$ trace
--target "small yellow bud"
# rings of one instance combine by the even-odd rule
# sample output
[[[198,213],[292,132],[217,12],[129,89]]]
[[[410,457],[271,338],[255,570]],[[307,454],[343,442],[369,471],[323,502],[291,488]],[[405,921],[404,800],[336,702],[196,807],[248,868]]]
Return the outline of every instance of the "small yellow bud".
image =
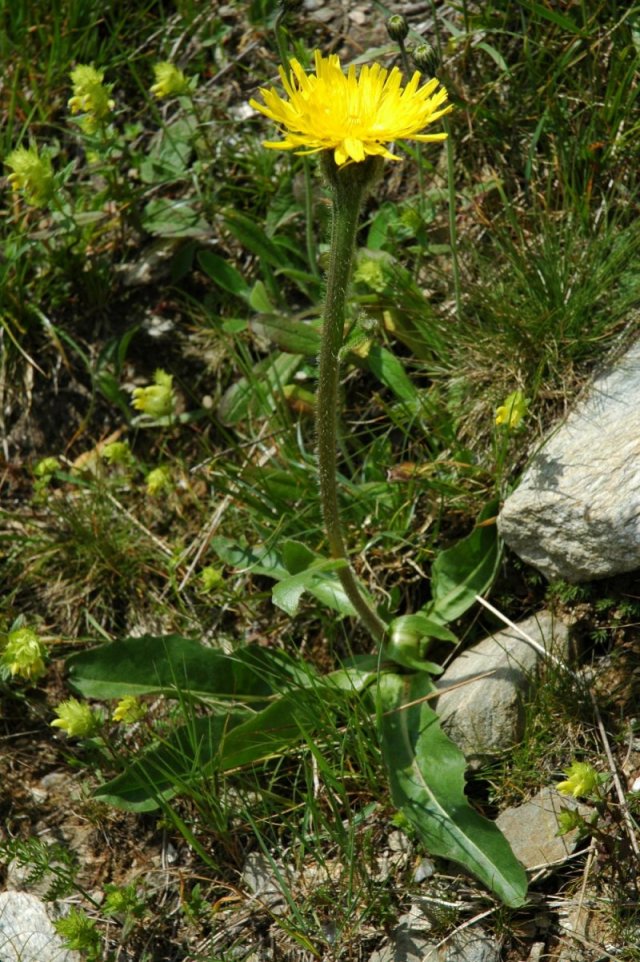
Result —
[[[561,794],[570,795],[577,797],[590,795],[599,784],[599,777],[597,771],[590,765],[586,763],[574,762],[569,768],[566,773],[568,777],[567,780],[557,784],[556,788]]]
[[[146,477],[146,481],[147,491],[149,495],[153,496],[163,491],[171,489],[173,485],[169,468],[165,466],[161,466],[150,471]]]
[[[504,425],[511,429],[517,428],[520,424],[527,411],[529,403],[521,390],[516,390],[507,396],[503,404],[496,409],[495,423],[498,425]]]
[[[54,187],[54,175],[51,160],[47,155],[40,155],[37,146],[33,145],[28,148],[19,147],[9,153],[3,163],[13,171],[8,177],[11,188],[15,191],[23,190],[25,200],[33,206],[41,206],[47,203],[52,195]]]
[[[172,387],[173,376],[158,368],[154,375],[154,384],[144,387],[134,388],[132,396],[132,404],[135,409],[154,417],[162,417],[172,414],[175,400]]]
[[[55,712],[58,717],[51,723],[51,727],[59,728],[67,733],[71,737],[87,737],[95,733],[100,724],[100,720],[87,703],[80,702],[78,699],[72,698],[62,702],[55,708]]]
[[[133,696],[124,696],[118,703],[112,714],[113,721],[120,722],[126,725],[132,724],[138,721],[144,717],[147,711],[146,706]]]
[[[0,656],[0,674],[4,677],[20,677],[30,681],[37,681],[46,671],[44,661],[45,649],[38,635],[33,629],[26,627],[19,627],[9,633],[4,647]]]
[[[170,62],[165,61],[154,64],[153,69],[155,78],[155,82],[150,88],[150,93],[158,99],[163,99],[172,96],[178,96],[190,93],[190,86],[189,81],[182,71]]]

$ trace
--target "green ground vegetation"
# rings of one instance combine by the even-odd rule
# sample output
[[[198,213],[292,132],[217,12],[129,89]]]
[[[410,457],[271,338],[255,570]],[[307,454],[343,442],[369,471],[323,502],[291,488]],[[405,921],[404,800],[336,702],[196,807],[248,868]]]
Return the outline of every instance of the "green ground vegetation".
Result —
[[[72,900],[58,931],[89,960],[367,959],[418,888],[409,859],[387,872],[380,867],[391,837],[423,856],[412,829],[391,806],[371,705],[326,685],[326,677],[369,655],[371,642],[335,600],[333,573],[322,568],[297,591],[290,578],[327,553],[318,498],[313,414],[318,330],[331,210],[314,160],[263,149],[268,124],[247,106],[259,87],[275,83],[280,46],[308,65],[313,48],[340,53],[344,62],[402,62],[383,25],[394,5],[366,4],[366,20],[326,3],[327,20],[291,3],[284,16],[275,1],[105,3],[1,1],[0,159],[3,163],[0,276],[1,561],[2,781],[1,864],[22,866],[50,899]],[[434,3],[410,27],[406,50],[427,39],[455,110],[448,118],[449,145],[406,146],[367,202],[358,246],[343,362],[340,450],[341,505],[350,553],[385,615],[418,610],[429,601],[433,560],[473,532],[477,517],[509,492],[546,429],[565,412],[596,367],[636,336],[640,306],[640,4],[625,2]],[[620,767],[637,743],[639,593],[629,577],[583,587],[551,585],[506,553],[497,569],[491,600],[513,621],[549,605],[573,619],[578,655],[568,672],[551,666],[532,697],[523,743],[472,776],[467,793],[488,816],[554,782],[577,760],[608,773],[594,704]],[[547,949],[556,944],[558,901],[577,894],[598,859],[600,934],[619,962],[639,962],[640,924],[627,824],[610,782],[596,791],[597,824],[582,826],[590,852],[535,888],[533,907],[495,910],[488,920],[509,961],[525,957],[541,912],[548,918]],[[28,787],[53,771],[74,781],[73,811],[90,830],[85,847],[41,845],[33,827],[43,816]],[[432,930],[441,938],[491,903],[482,892],[437,866]],[[240,692],[255,699],[256,713],[285,698],[274,731],[296,724],[296,743],[249,726],[219,754]],[[187,688],[181,673],[196,644],[209,657],[237,657],[227,690]],[[115,681],[82,659],[136,637],[142,660]],[[465,609],[450,627],[467,645],[498,626],[487,614]],[[248,856],[275,880],[277,898],[251,898],[245,881]],[[515,396],[524,414],[517,424],[495,423],[498,409]],[[65,806],[52,789],[41,805],[56,827]],[[246,666],[246,643],[269,657]],[[626,814],[637,819],[640,795],[628,794]],[[437,662],[451,651],[444,642],[432,654]]]

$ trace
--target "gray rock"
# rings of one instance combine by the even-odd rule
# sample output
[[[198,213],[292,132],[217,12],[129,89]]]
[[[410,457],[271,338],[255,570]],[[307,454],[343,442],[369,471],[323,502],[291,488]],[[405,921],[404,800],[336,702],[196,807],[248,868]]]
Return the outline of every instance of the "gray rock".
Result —
[[[523,559],[537,568],[549,579],[562,578],[571,582],[582,582],[640,568],[640,340],[613,367],[594,380],[586,397],[552,435],[533,459],[516,490],[506,501],[498,519],[499,530],[506,543]]]
[[[44,903],[34,895],[21,892],[8,892],[0,894],[0,962],[81,962],[80,955],[65,948],[61,939],[56,932],[48,915]]]
[[[501,955],[500,948],[494,940],[488,937],[480,927],[476,926],[466,930],[461,931],[451,939],[451,944],[446,947],[446,951],[443,957],[443,962],[500,962]]]
[[[542,655],[511,628],[487,637],[456,657],[437,683],[441,693],[434,703],[444,729],[469,759],[509,748],[522,737],[524,722],[523,702],[532,676]],[[546,650],[562,658],[568,654],[568,628],[546,611],[521,622],[520,629]]]
[[[558,836],[558,815],[564,809],[578,810],[583,817],[588,818],[592,813],[592,809],[570,796],[563,796],[552,788],[547,787],[538,792],[533,798],[521,805],[508,808],[500,814],[496,821],[498,826],[509,842],[517,858],[528,869],[543,868],[564,860],[575,850],[578,839],[578,831],[574,829],[562,836]]]
[[[247,856],[242,873],[242,881],[257,900],[274,911],[282,910],[285,900],[281,887],[271,861],[261,852],[252,852]],[[283,871],[282,866],[278,866],[278,871]]]
[[[420,919],[415,914],[415,905],[410,913],[402,917],[392,939],[371,955],[368,962],[500,962],[500,947],[478,926],[457,932],[449,939],[436,942],[429,938],[420,926]]]

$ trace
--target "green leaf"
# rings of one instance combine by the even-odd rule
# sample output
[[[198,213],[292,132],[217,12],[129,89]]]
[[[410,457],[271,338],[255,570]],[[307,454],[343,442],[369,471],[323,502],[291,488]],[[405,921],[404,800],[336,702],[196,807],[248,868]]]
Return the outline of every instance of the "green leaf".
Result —
[[[294,662],[281,652],[256,646],[246,646],[231,654],[205,647],[197,641],[177,635],[169,635],[161,637],[147,636],[123,639],[69,656],[66,661],[71,686],[87,698],[110,699],[159,692],[175,695],[184,692],[199,698],[262,700],[287,687],[297,678],[308,678],[308,669],[297,668]]]
[[[240,571],[249,571],[256,574],[268,576],[278,580],[287,577],[289,573],[283,565],[279,554],[263,546],[251,547],[242,545],[231,539],[221,536],[215,536],[211,542],[211,547],[222,561]]]
[[[272,240],[268,236],[262,228],[248,216],[237,212],[227,211],[224,216],[225,224],[241,244],[259,257],[267,264],[274,267],[289,267],[289,257],[286,251],[281,250],[279,246]]]
[[[323,725],[323,709],[330,697],[338,704],[344,702],[344,696],[336,689],[321,688],[301,688],[283,695],[261,711],[255,713],[237,712],[190,719],[189,723],[174,730],[167,739],[157,746],[146,751],[129,765],[125,772],[98,788],[94,797],[118,807],[136,811],[148,811],[157,808],[161,799],[165,800],[176,794],[197,794],[203,778],[209,778],[217,772],[224,772],[280,754],[297,744],[305,734],[311,734]]]
[[[258,334],[263,332],[282,350],[291,353],[302,354],[308,356],[315,356],[319,353],[320,341],[320,321],[308,322],[276,314],[272,315],[261,315],[258,320],[253,320],[251,326]]]
[[[498,503],[495,499],[484,507],[472,533],[452,547],[439,553],[433,563],[431,573],[432,601],[426,606],[425,613],[444,622],[450,622],[458,618],[475,603],[475,596],[484,594],[494,582],[501,554],[496,523],[482,524],[497,515]]]
[[[179,726],[160,744],[145,751],[128,766],[124,772],[96,789],[93,796],[103,802],[129,811],[150,811],[158,808],[161,800],[167,800],[179,792],[186,792],[204,778],[210,777],[217,765],[221,740],[225,729],[239,720],[237,713],[231,717],[227,715],[211,715],[205,718],[193,718],[188,725]]]
[[[253,310],[259,313],[269,314],[273,314],[275,309],[269,297],[263,282],[257,279],[252,289],[249,298],[249,304]]]
[[[414,614],[400,616],[392,620],[388,627],[388,640],[384,647],[385,658],[403,666],[435,675],[442,674],[443,669],[435,663],[425,660],[432,639],[444,641],[455,644],[458,638],[444,626],[421,612]]]
[[[183,200],[173,200],[166,198],[154,198],[145,205],[143,217],[143,225],[148,232],[157,236],[176,238],[185,237],[204,237],[210,234],[210,226],[200,213]]]
[[[327,606],[341,614],[355,616],[356,612],[338,580],[331,575],[338,568],[346,566],[344,560],[318,559],[308,568],[280,581],[272,590],[272,601],[292,616],[296,614],[302,594],[307,591]]]
[[[503,72],[505,75],[510,76],[511,72],[502,54],[493,46],[481,40],[477,45],[478,48],[485,50]]]
[[[522,6],[541,17],[551,22],[569,32],[575,34],[582,34],[581,29],[570,19],[563,14],[556,10],[550,9],[536,2],[528,2],[528,0],[520,0]]]
[[[225,260],[211,251],[204,250],[197,253],[197,259],[200,266],[214,283],[231,294],[248,300],[250,292],[249,286],[239,271]]]
[[[230,731],[225,738],[221,750],[221,769],[226,771],[282,753],[301,740],[304,734],[311,734],[324,724],[322,720],[322,708],[332,693],[323,685],[318,688],[307,688],[289,692]]]
[[[400,401],[409,402],[417,401],[418,395],[417,390],[409,378],[400,360],[392,352],[377,344],[373,344],[366,358],[367,365],[373,374],[386,386],[391,390]]]
[[[389,775],[393,802],[411,822],[430,853],[458,862],[479,879],[507,905],[517,907],[525,903],[527,884],[526,874],[498,827],[474,810],[465,796],[465,760],[461,751],[441,730],[437,715],[424,698],[436,689],[428,675],[422,673],[407,676],[381,674],[379,686],[379,715],[383,754]]]
[[[231,426],[251,415],[259,417],[269,415],[275,408],[274,392],[281,388],[289,382],[304,359],[301,355],[286,354],[278,352],[269,356],[256,364],[250,377],[243,377],[229,388],[222,397],[218,407],[218,416],[225,425]]]

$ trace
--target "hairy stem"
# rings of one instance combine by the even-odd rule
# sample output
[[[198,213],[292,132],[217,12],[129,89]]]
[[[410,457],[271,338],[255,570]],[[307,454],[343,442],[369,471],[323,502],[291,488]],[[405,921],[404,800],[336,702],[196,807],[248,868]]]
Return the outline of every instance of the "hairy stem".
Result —
[[[337,485],[337,425],[340,354],[343,338],[346,300],[362,199],[375,167],[368,160],[339,169],[335,165],[332,157],[325,157],[325,168],[333,190],[333,212],[330,260],[328,272],[319,363],[316,426],[321,505],[332,558],[346,560],[347,566],[338,570],[338,575],[347,596],[375,641],[380,642],[384,637],[386,626],[364,595],[360,584],[349,563],[339,515]]]

